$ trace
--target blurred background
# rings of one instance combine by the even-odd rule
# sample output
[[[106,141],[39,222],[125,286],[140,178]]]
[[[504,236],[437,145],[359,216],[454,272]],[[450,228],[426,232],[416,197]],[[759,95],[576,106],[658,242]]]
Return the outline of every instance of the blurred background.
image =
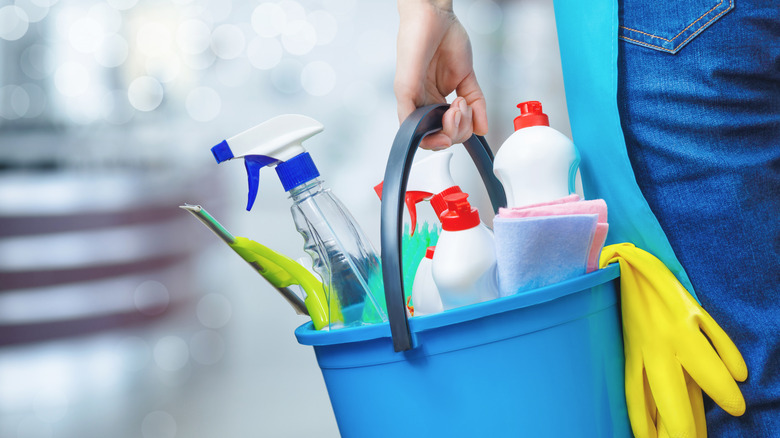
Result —
[[[251,238],[293,258],[303,257],[302,242],[290,218],[288,201],[273,171],[261,173],[259,197],[252,212],[246,212],[246,176],[240,160],[217,166],[209,150],[216,143],[280,113],[301,113],[321,121],[327,129],[306,143],[325,180],[358,220],[375,245],[379,242],[379,204],[372,187],[382,179],[386,157],[398,126],[393,91],[397,13],[394,1],[320,0],[303,1],[169,0],[0,0],[0,438],[74,437],[337,437],[338,430],[312,349],[296,343],[293,330],[304,322],[270,286],[205,228],[177,206],[186,203],[203,205],[234,234]],[[552,4],[549,0],[456,0],[456,12],[471,36],[477,75],[488,101],[490,132],[487,138],[494,150],[510,135],[517,102],[541,99],[553,127],[569,135]],[[452,173],[484,213],[490,206],[462,147],[455,146]],[[433,219],[431,211],[421,211],[421,219]]]

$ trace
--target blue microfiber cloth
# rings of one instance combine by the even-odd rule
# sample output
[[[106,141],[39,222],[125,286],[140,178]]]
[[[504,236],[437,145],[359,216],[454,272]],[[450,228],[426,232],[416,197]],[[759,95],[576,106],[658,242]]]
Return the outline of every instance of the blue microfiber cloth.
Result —
[[[514,218],[506,218],[498,216],[494,219],[494,232],[496,248],[499,296],[506,296],[556,283],[585,274],[590,246],[595,233],[598,219],[598,214],[567,215]]]

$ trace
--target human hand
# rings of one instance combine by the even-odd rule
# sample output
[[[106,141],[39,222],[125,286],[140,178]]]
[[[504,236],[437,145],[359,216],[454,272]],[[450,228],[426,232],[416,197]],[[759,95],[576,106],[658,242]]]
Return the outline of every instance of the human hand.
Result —
[[[488,129],[485,99],[474,73],[471,46],[467,33],[453,12],[451,0],[398,0],[400,22],[397,46],[397,62],[394,88],[397,100],[398,114],[400,123],[418,107],[436,103],[446,103],[446,96],[455,91],[458,95],[442,118],[443,131],[426,136],[419,146],[428,149],[439,150],[467,140],[472,134],[485,135]]]

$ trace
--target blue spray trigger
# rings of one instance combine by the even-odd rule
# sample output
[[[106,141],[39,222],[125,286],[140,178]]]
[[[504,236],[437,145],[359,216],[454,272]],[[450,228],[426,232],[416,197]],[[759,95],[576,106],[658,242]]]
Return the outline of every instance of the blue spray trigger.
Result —
[[[259,173],[262,168],[271,164],[278,162],[278,160],[271,157],[260,155],[250,155],[244,157],[248,180],[248,190],[249,188],[247,210],[250,211],[257,196],[259,184]]]
[[[218,163],[234,158],[234,155],[228,144],[226,140],[224,140],[217,145],[211,148],[212,153]]]

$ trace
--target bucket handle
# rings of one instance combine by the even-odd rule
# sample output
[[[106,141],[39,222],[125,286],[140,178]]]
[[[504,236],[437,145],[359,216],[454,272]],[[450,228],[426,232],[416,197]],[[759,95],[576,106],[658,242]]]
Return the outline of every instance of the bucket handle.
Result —
[[[450,105],[436,104],[419,108],[403,121],[394,140],[387,163],[383,184],[381,210],[381,252],[384,287],[389,321],[395,352],[408,350],[414,347],[407,317],[402,278],[401,253],[401,243],[404,201],[408,179],[414,156],[421,140],[427,135],[442,129],[442,117]],[[484,137],[473,135],[463,144],[473,160],[486,187],[494,212],[506,205],[506,196],[502,185],[493,173],[493,155]]]

